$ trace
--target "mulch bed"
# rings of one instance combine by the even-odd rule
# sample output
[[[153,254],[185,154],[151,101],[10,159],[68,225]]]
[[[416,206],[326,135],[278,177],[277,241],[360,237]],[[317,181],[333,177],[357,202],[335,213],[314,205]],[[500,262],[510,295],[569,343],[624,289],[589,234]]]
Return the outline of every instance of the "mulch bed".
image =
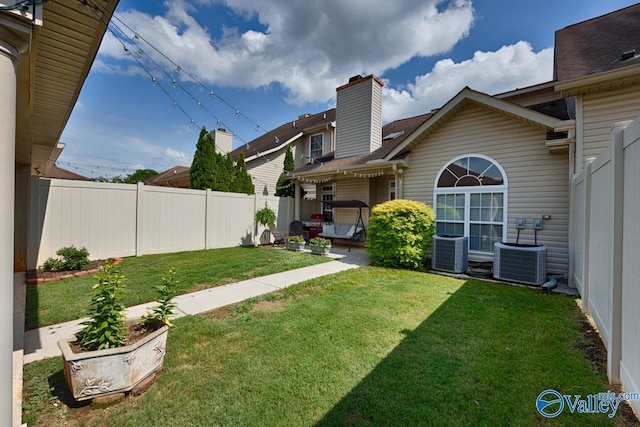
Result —
[[[35,270],[31,270],[27,272],[26,280],[28,284],[34,284],[60,280],[75,277],[79,277],[98,272],[100,267],[106,264],[107,262],[112,261],[116,264],[120,264],[122,262],[122,258],[111,258],[103,260],[94,260],[89,262],[89,266],[87,270],[54,271],[46,271],[41,268]]]

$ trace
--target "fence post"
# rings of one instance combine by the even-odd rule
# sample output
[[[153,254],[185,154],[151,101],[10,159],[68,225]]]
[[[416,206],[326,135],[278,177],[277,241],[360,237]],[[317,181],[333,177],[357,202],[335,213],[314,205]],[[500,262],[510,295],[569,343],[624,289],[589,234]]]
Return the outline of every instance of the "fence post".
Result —
[[[252,227],[252,236],[253,244],[254,246],[258,246],[257,237],[257,224],[255,221],[255,217],[257,210],[257,193],[254,192],[253,217],[254,219]]]
[[[589,313],[589,274],[590,252],[590,239],[591,195],[591,190],[592,174],[591,165],[590,163],[585,166],[583,171],[584,175],[585,203],[583,207],[584,209],[584,226],[583,251],[582,274],[582,281],[583,291],[581,296],[582,300],[582,313]]]
[[[624,157],[623,145],[624,129],[628,123],[615,123],[612,130],[612,139],[613,151],[612,155],[613,179],[613,186],[611,190],[613,194],[613,233],[611,283],[611,310],[612,320],[610,336],[610,344],[608,350],[608,364],[607,368],[610,384],[620,384],[620,366],[622,343],[622,279],[623,237],[623,216],[624,176]]]
[[[135,256],[141,256],[144,254],[143,235],[143,220],[144,216],[143,207],[144,199],[143,201],[144,189],[144,183],[140,181],[137,183],[136,196],[136,228],[135,251]]]
[[[209,203],[211,195],[211,189],[207,188],[205,192],[205,224],[204,228],[205,234],[205,249],[210,249],[211,245],[209,234],[211,230],[211,226],[209,216]]]

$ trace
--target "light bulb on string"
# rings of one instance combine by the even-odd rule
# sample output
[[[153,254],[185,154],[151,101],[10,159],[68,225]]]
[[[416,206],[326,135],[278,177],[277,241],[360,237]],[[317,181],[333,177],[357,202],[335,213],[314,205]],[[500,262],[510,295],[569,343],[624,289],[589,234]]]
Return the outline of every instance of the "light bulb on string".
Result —
[[[153,86],[157,86],[158,82],[157,84],[157,81],[155,77],[152,77],[152,82]]]

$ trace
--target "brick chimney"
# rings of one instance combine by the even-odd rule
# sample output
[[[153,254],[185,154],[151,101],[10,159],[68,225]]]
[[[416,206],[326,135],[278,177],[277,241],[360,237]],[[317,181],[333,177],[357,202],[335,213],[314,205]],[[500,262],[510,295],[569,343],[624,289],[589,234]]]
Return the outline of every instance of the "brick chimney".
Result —
[[[349,83],[336,89],[336,141],[335,158],[341,158],[369,154],[382,145],[382,91],[383,83],[375,74],[364,77],[357,75],[349,79]]]

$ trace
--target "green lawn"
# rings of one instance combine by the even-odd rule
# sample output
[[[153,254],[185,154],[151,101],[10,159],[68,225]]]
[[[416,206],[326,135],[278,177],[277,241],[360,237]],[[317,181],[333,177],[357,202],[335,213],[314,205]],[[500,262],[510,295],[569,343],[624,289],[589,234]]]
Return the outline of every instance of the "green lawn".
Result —
[[[184,252],[124,258],[120,271],[126,276],[127,296],[124,304],[131,306],[152,301],[157,297],[154,287],[159,284],[164,273],[171,267],[176,267],[177,293],[182,294],[233,282],[303,267],[328,261],[328,258],[267,247],[236,247],[232,248]],[[84,317],[92,295],[92,287],[95,282],[95,275],[35,285],[28,285],[27,290],[26,325],[27,330]]]
[[[539,425],[630,425],[620,412],[612,421],[603,415],[571,414],[567,409],[558,417],[547,421],[535,409],[536,396],[545,389],[554,389],[564,394],[591,394],[608,390],[605,374],[595,372],[591,361],[579,350],[587,343],[581,332],[584,320],[574,298],[562,295],[546,295],[537,290],[472,280],[464,281],[423,273],[366,267],[301,283],[288,289],[202,315],[180,318],[170,333],[164,370],[147,392],[106,408],[72,404],[65,387],[59,357],[33,363],[25,367],[24,416],[29,425],[116,426],[406,426],[431,425],[454,426]]]

